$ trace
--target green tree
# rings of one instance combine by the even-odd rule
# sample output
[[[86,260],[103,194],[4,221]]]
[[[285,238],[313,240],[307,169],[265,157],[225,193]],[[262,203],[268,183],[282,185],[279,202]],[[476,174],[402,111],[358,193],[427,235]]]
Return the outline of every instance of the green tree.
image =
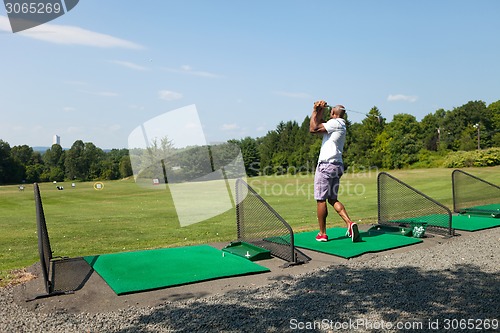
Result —
[[[33,151],[30,160],[26,166],[25,170],[26,172],[26,182],[30,183],[43,181],[41,177],[43,173],[45,168],[42,156],[39,151]]]
[[[381,167],[390,169],[393,168],[393,158],[391,152],[390,146],[392,142],[393,138],[389,135],[387,131],[384,131],[378,135],[375,139],[373,150],[374,153],[381,157]]]
[[[25,144],[20,146],[15,146],[11,148],[10,154],[13,164],[14,170],[14,181],[26,180],[26,168],[30,165],[32,158],[33,153],[33,149]]]
[[[125,175],[122,176],[122,173],[120,169],[120,165],[124,156],[129,160],[128,164],[131,170],[129,155],[128,149],[113,149],[106,153],[104,158],[102,162],[101,179],[106,179],[113,180],[127,177],[132,175],[132,171],[128,172],[124,171]]]
[[[115,180],[120,178],[119,165],[112,160],[108,157],[105,158],[105,159],[101,161],[101,172],[99,178],[102,179],[111,180]]]
[[[477,149],[477,140],[476,136],[477,130],[471,126],[465,128],[464,129],[461,134],[459,141],[459,150],[462,151],[469,151]]]
[[[293,159],[292,157],[291,161],[292,165],[296,168],[296,172],[302,173],[307,172],[314,172],[319,152],[314,149],[314,151],[311,155],[311,147],[321,142],[321,137],[318,135],[314,135],[309,132],[310,118],[308,115],[304,120],[300,126],[299,131],[296,133],[294,147],[295,147]]]
[[[66,153],[65,163],[66,177],[71,180],[78,179],[83,181],[87,180],[88,169],[88,165],[85,163],[83,155],[84,153],[85,145],[82,140],[76,140],[71,147]]]
[[[120,178],[124,178],[129,177],[133,175],[133,172],[131,164],[130,156],[128,154],[123,156],[122,156],[120,160],[119,165]]]
[[[11,149],[9,143],[4,141],[0,139],[0,183],[2,184],[11,183],[15,182],[15,173],[16,166],[10,155]]]
[[[493,112],[489,111],[483,101],[471,101],[446,113],[446,115],[443,120],[443,128],[444,132],[441,133],[442,143],[445,149],[459,150],[464,144],[467,134],[474,125],[479,124],[484,128],[485,134],[482,138],[482,147],[489,147],[491,139]]]
[[[32,157],[34,152],[32,148],[26,145],[22,145],[20,146],[16,146],[12,147],[10,154],[13,160],[18,163],[24,166],[28,165],[31,163]]]
[[[349,125],[346,141],[345,156],[346,164],[359,165],[367,167],[374,166],[381,166],[381,156],[374,147],[375,142],[378,135],[381,134],[385,126],[385,120],[378,108],[374,106],[360,124]]]
[[[382,167],[391,169],[407,167],[413,163],[418,161],[418,154],[422,146],[421,142],[418,140],[419,124],[413,115],[405,114],[397,114],[394,117],[392,122],[387,125],[382,133],[376,138],[376,150],[382,157]]]
[[[419,139],[422,140],[423,145],[426,149],[431,151],[435,151],[439,150],[440,146],[441,133],[444,129],[443,128],[443,123],[446,113],[445,109],[439,109],[433,114],[429,114],[424,117],[420,123],[420,132]]]
[[[491,146],[494,147],[500,147],[500,100],[490,104],[487,109],[490,110],[491,114],[492,123],[491,134]]]
[[[279,138],[279,134],[274,130],[268,132],[262,139],[260,144],[258,147],[260,155],[260,174],[265,175],[274,174],[273,161],[273,157],[277,152],[276,148],[278,144]]]
[[[143,181],[149,182],[153,179],[165,180],[166,181],[171,182],[175,179],[166,179],[167,174],[173,177],[172,168],[181,168],[182,159],[181,150],[174,149],[173,142],[166,137],[165,137],[159,141],[155,138],[147,148],[135,148],[130,150],[129,153],[131,165],[136,176]],[[191,147],[183,149],[183,151],[189,150]],[[177,180],[182,181],[183,179]]]
[[[179,171],[174,173],[173,179],[168,179],[169,184],[170,182],[190,181],[207,175],[214,171],[214,166],[211,161],[211,152],[209,146],[192,146],[179,151],[173,156],[175,159],[175,166]]]
[[[45,164],[49,167],[59,167],[64,168],[64,156],[65,154],[62,148],[59,144],[53,144],[43,155],[42,157],[44,161]]]
[[[42,176],[44,170],[44,166],[41,162],[37,164],[32,164],[27,166],[26,169],[26,174],[25,176],[26,182],[30,183],[39,182],[41,181],[41,174]]]
[[[65,153],[62,148],[59,144],[53,144],[42,156],[44,163],[44,170],[40,177],[42,181],[63,181],[65,177],[64,169],[65,169],[64,163],[65,161]]]
[[[84,151],[82,157],[83,157],[83,161],[87,168],[84,180],[95,180],[100,179],[103,168],[103,164],[105,156],[103,150],[97,147],[91,142],[86,142],[84,145]]]
[[[241,151],[247,176],[251,177],[259,175],[259,164],[260,162],[258,148],[256,139],[249,137],[244,138],[238,141],[234,140],[235,141],[228,141],[231,143],[237,144]]]

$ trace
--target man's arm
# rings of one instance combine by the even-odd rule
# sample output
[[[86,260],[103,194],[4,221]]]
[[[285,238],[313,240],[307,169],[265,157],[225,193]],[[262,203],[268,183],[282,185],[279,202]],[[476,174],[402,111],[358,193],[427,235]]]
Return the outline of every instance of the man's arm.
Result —
[[[314,103],[312,114],[310,120],[310,133],[316,134],[319,133],[326,133],[327,131],[324,126],[323,123],[324,123],[323,116],[323,107],[327,103],[323,101],[318,101]]]

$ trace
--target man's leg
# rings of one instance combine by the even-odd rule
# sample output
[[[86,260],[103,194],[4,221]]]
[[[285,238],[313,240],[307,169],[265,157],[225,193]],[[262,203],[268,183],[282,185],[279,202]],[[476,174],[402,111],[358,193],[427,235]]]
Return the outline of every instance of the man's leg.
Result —
[[[326,219],[328,215],[328,211],[326,201],[324,200],[317,200],[317,216],[319,228],[319,232],[322,236],[326,234]]]
[[[346,210],[344,205],[339,201],[338,200],[328,199],[329,202],[333,207],[339,215],[344,221],[345,222],[347,227],[349,227],[349,223],[353,223],[348,214]]]
[[[349,228],[349,223],[352,223],[343,204],[338,200],[338,196],[340,184],[340,179],[343,174],[343,166],[332,166],[332,176],[330,180],[330,189],[328,202],[330,203],[339,215],[344,221]]]
[[[319,233],[316,237],[317,242],[318,240],[323,242],[328,240],[326,233],[326,220],[328,213],[327,205],[326,200],[328,193],[329,186],[328,179],[328,174],[324,174],[324,166],[318,165],[315,175],[314,184],[314,195],[317,202],[317,216],[319,228]]]
[[[351,220],[344,206],[340,201],[332,199],[328,199],[329,203],[332,205],[339,215],[344,221],[346,223],[347,229],[347,236],[351,237],[353,241],[353,242],[357,242],[361,241],[357,224]]]

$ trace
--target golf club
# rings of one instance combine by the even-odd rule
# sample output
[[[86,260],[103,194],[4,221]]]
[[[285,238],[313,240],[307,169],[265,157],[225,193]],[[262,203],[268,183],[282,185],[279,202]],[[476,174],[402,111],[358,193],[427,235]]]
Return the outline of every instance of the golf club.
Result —
[[[372,116],[376,117],[379,123],[381,122],[381,117],[376,115],[366,113],[350,109],[345,109],[346,112],[352,112],[360,114],[362,114],[368,117]]]

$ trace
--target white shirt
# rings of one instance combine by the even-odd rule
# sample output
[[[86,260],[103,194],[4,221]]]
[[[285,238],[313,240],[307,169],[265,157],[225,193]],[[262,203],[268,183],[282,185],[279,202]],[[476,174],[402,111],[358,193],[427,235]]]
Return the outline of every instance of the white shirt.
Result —
[[[342,158],[343,148],[345,143],[346,133],[346,127],[345,120],[341,118],[333,118],[324,123],[323,124],[327,132],[328,133],[323,133],[322,143],[318,160],[318,162],[343,162]]]

